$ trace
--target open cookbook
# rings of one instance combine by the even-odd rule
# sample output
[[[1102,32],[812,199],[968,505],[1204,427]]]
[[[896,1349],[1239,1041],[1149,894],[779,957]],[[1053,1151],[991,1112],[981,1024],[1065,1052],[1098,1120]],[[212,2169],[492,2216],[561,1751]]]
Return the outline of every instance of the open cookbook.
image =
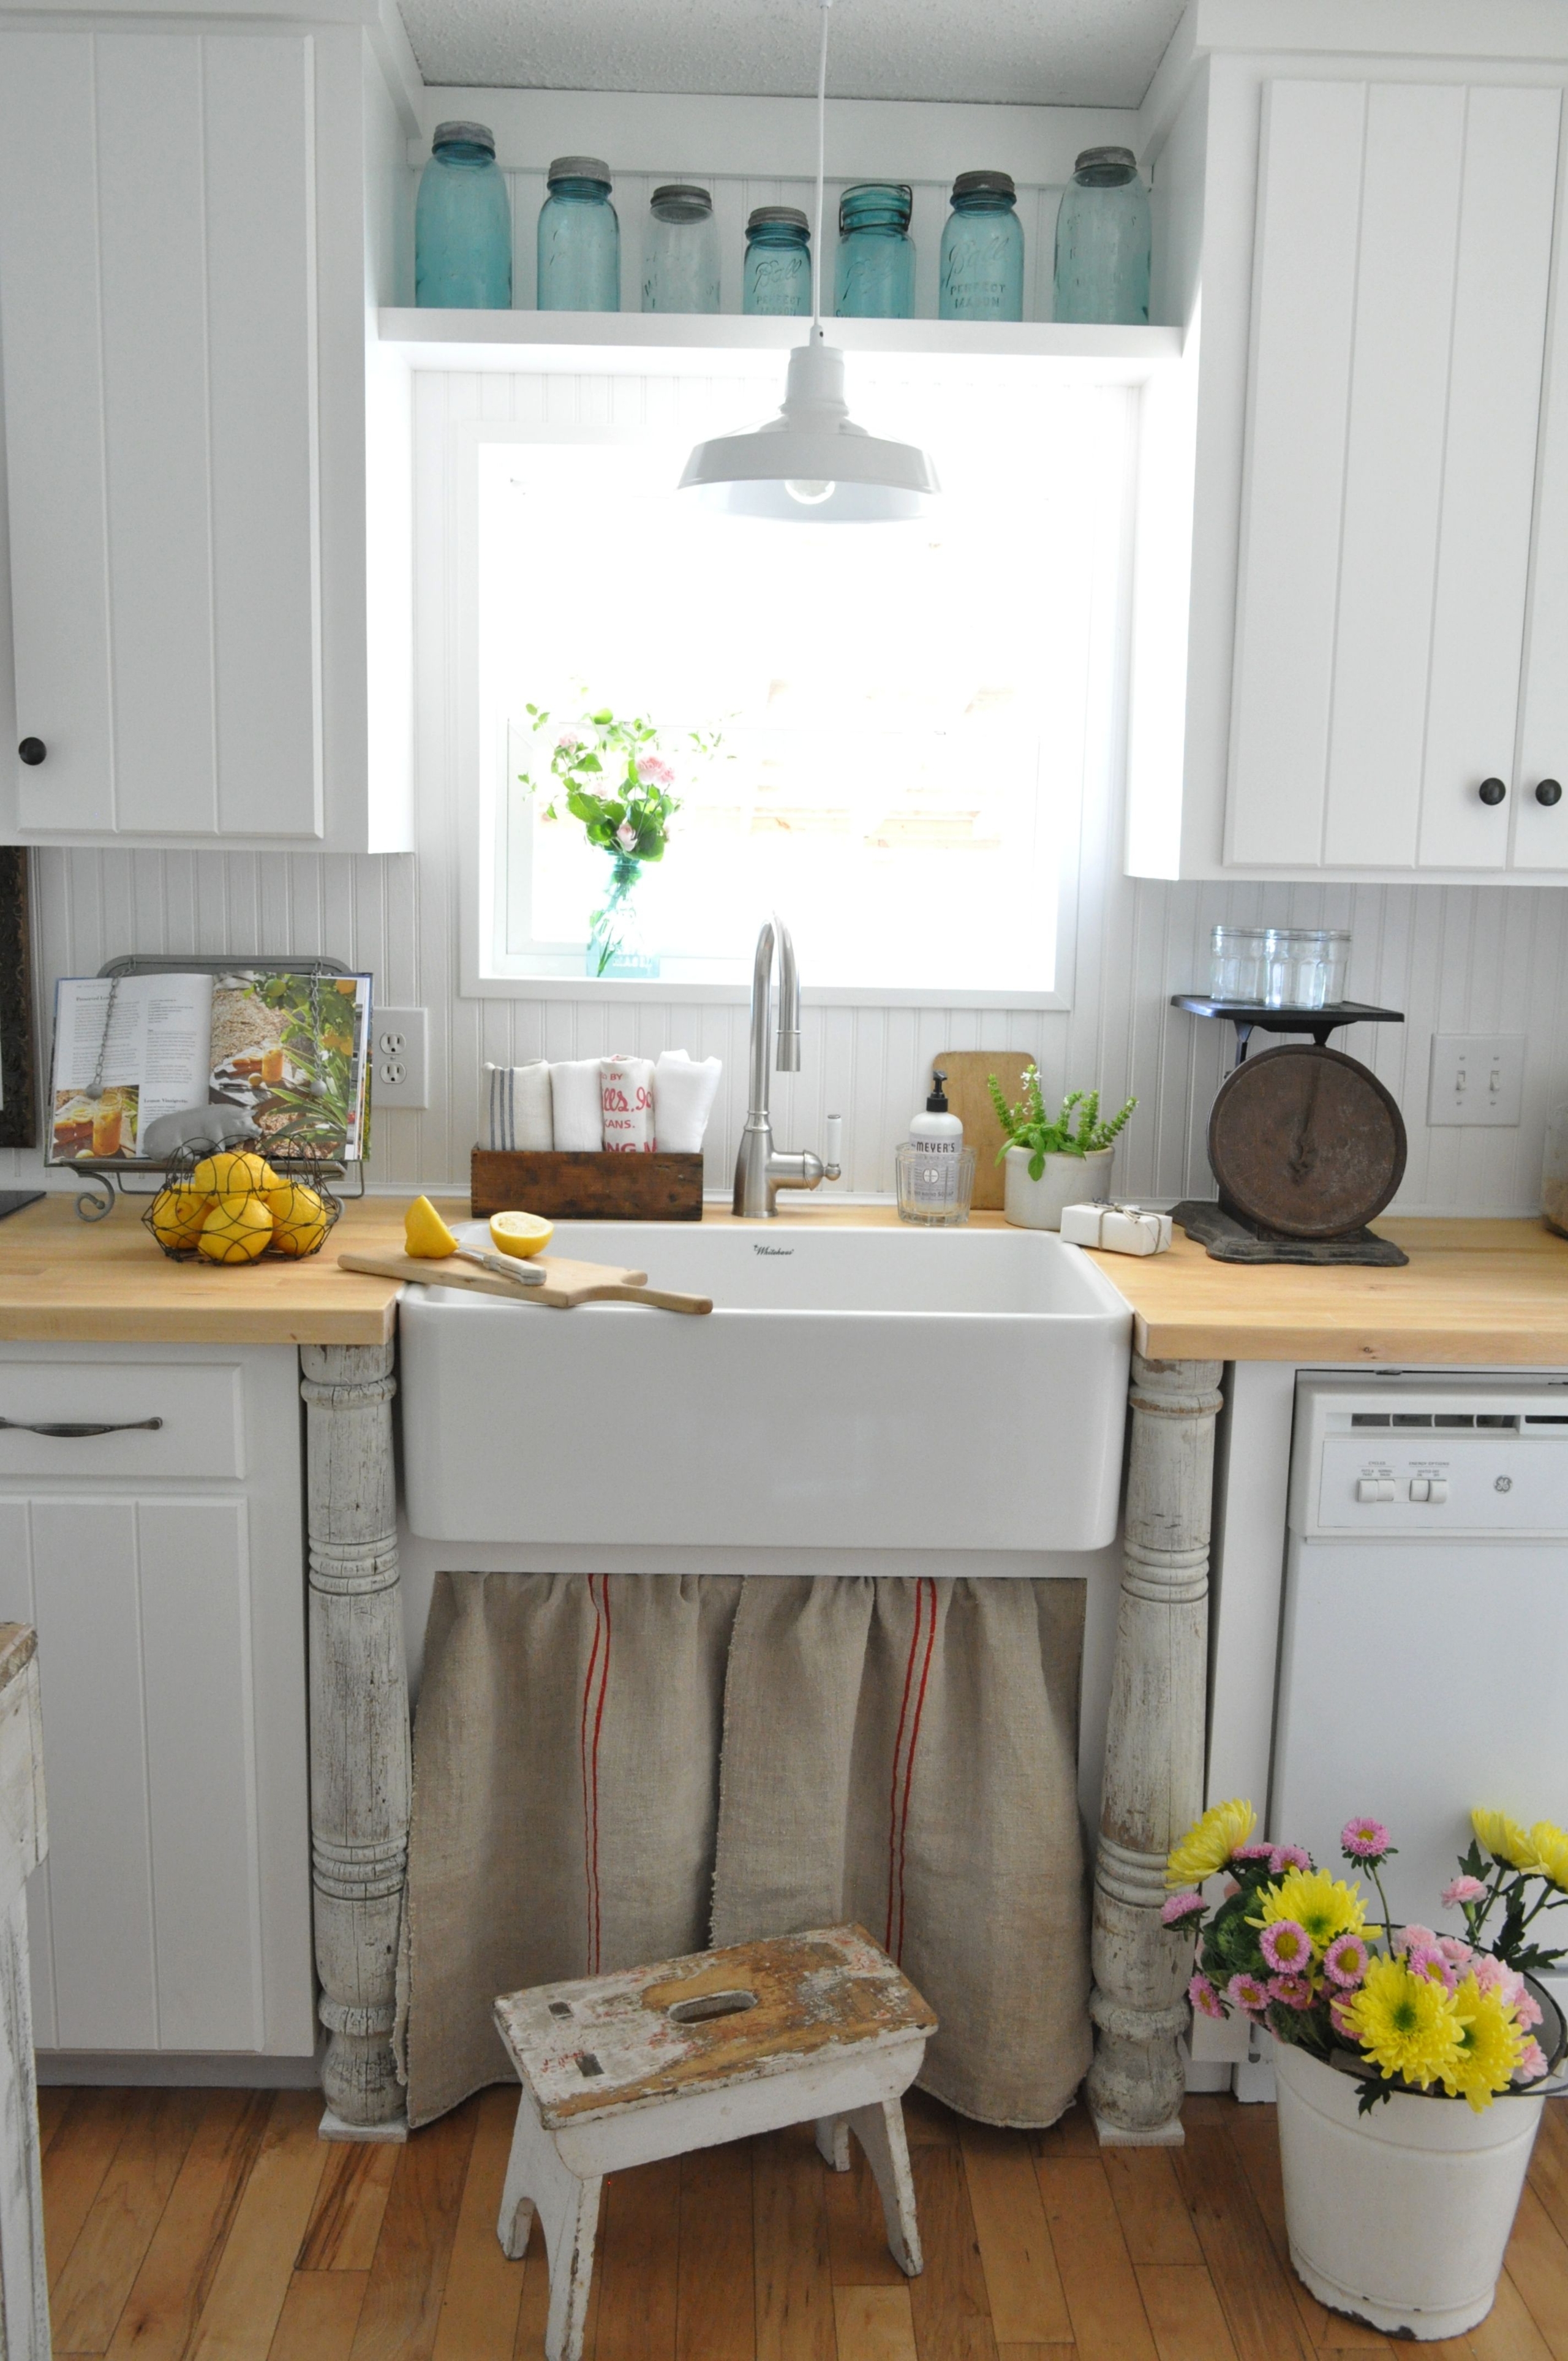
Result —
[[[204,1110],[222,1111],[237,1126],[253,1124],[262,1142],[300,1126],[343,1137],[332,1154],[350,1162],[363,1156],[367,1123],[370,976],[241,970],[227,972],[159,972],[58,981],[48,1157],[50,1162],[158,1162],[201,1126],[193,1120]]]

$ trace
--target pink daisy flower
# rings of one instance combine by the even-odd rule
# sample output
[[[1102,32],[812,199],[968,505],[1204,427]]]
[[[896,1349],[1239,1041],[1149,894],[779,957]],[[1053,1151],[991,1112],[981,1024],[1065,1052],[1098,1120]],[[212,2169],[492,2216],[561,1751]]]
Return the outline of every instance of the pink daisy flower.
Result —
[[[1266,2005],[1269,1996],[1268,1988],[1259,1978],[1248,1972],[1243,1971],[1233,1975],[1226,1988],[1226,1996],[1234,2006],[1252,2016],[1261,2014]]]
[[[1310,1871],[1313,1866],[1310,1853],[1300,1846],[1288,1844],[1270,1848],[1270,1866],[1274,1874],[1280,1875],[1292,1869],[1306,1872]]]
[[[1365,1862],[1381,1861],[1389,1850],[1388,1832],[1383,1823],[1370,1817],[1357,1817],[1347,1822],[1341,1834],[1342,1850],[1350,1858]]]
[[[1295,2010],[1303,2011],[1310,2005],[1312,1997],[1310,1979],[1304,1974],[1276,1974],[1268,1981],[1268,1994],[1271,1999]]]
[[[1195,2012],[1214,2020],[1223,2020],[1224,2013],[1220,1996],[1210,1980],[1201,1973],[1195,1973],[1190,1982],[1187,1996]]]
[[[1442,1889],[1441,1897],[1444,1905],[1451,1908],[1477,1901],[1485,1895],[1486,1888],[1483,1881],[1467,1874],[1460,1874]]]
[[[1437,1945],[1433,1944],[1407,1944],[1404,1955],[1405,1962],[1410,1972],[1438,1983],[1447,1990],[1453,1990],[1458,1980],[1454,1970]]]
[[[1354,2026],[1346,2013],[1346,2001],[1336,1994],[1330,2002],[1330,2019],[1335,2033],[1349,2043],[1355,2044],[1359,2038]]]
[[[1288,1975],[1301,1972],[1310,1961],[1312,1946],[1305,1929],[1296,1921],[1279,1920],[1263,1928],[1260,1939],[1260,1948],[1268,1965],[1279,1973]]]
[[[1548,2071],[1548,2062],[1537,2041],[1532,2038],[1526,2045],[1516,2070],[1515,2080],[1528,2082],[1539,2079]]]
[[[1235,1849],[1231,1855],[1232,1861],[1246,1864],[1271,1865],[1275,1849],[1271,1844],[1266,1841],[1253,1841]]]
[[[1369,1959],[1368,1947],[1363,1938],[1354,1933],[1345,1933],[1335,1938],[1324,1955],[1324,1968],[1329,1980],[1342,1990],[1354,1990],[1365,1980]]]
[[[1194,1891],[1169,1895],[1163,1904],[1160,1916],[1162,1925],[1168,1927],[1178,1927],[1203,1911],[1205,1906],[1202,1894]]]

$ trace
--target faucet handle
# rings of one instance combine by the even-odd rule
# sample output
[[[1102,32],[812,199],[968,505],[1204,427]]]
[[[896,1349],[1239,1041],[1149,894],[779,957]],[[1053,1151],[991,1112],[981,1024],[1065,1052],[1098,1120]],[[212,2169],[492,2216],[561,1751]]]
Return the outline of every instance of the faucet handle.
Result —
[[[836,1180],[841,1176],[841,1160],[843,1142],[843,1118],[841,1115],[828,1114],[825,1121],[825,1174],[828,1179]]]

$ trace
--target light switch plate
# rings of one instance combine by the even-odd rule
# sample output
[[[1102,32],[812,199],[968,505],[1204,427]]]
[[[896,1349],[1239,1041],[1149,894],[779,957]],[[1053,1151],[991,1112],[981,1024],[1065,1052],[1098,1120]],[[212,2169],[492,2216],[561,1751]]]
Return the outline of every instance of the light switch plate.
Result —
[[[382,1109],[419,1109],[428,1106],[428,1012],[423,1008],[404,1009],[375,1008],[372,1012],[372,1104]]]
[[[1432,1036],[1427,1121],[1430,1126],[1517,1126],[1521,1121],[1526,1036],[1492,1034],[1471,1036]]]

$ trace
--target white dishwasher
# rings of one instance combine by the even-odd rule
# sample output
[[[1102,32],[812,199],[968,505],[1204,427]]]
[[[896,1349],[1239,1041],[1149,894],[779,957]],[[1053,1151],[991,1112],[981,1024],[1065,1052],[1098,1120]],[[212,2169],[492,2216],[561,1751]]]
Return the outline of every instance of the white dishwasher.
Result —
[[[1568,1378],[1404,1372],[1390,1376],[1305,1376],[1298,1381],[1268,1833],[1277,1841],[1297,1840],[1346,1878],[1338,1833],[1353,1814],[1370,1813],[1385,1822],[1398,1851],[1383,1874],[1394,1916],[1462,1932],[1458,1911],[1443,1913],[1439,1897],[1469,1839],[1472,1805],[1495,1806],[1520,1820],[1568,1824]],[[1536,1922],[1545,1942],[1568,1944],[1568,1909]],[[1568,1978],[1552,1978],[1558,1999],[1568,2004]]]

